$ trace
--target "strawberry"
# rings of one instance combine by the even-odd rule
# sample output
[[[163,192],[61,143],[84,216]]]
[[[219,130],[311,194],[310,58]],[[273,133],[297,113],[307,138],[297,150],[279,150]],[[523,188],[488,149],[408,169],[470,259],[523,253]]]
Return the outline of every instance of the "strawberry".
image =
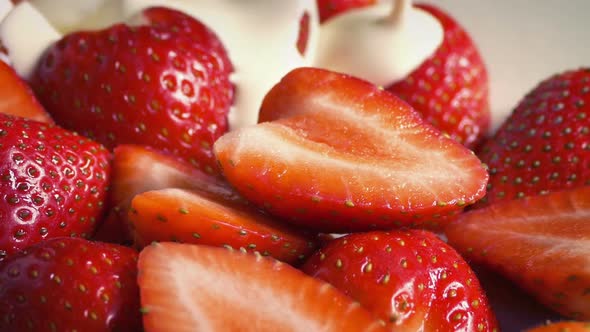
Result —
[[[0,330],[5,331],[141,331],[141,316],[139,312],[139,291],[136,283],[137,267],[137,253],[130,248],[73,238],[55,238],[39,244],[4,261],[0,267]]]
[[[444,34],[442,43],[434,53],[404,79],[391,85],[386,88],[409,103],[430,123],[470,149],[476,147],[487,134],[491,116],[489,108],[489,86],[487,71],[481,56],[472,40],[464,28],[451,17],[435,6],[422,4],[415,6],[434,16],[441,24]]]
[[[65,236],[90,237],[102,217],[103,207],[110,174],[109,153],[104,147],[97,143],[51,124],[46,124],[0,113],[0,222],[0,260],[13,253],[28,246],[49,238]]]
[[[311,257],[303,266],[303,271],[310,275],[326,281],[350,296],[382,320],[389,323],[392,330],[415,331],[497,331],[497,322],[475,274],[461,256],[432,233],[420,230],[359,233],[334,240]]]
[[[590,69],[580,69],[557,74],[544,81],[528,93],[498,130],[495,135],[484,144],[478,155],[489,167],[490,177],[487,196],[480,206],[505,199],[509,200],[531,195],[544,194],[553,191],[590,184]]]
[[[327,232],[342,232],[408,225],[421,225],[444,222],[446,216],[454,213],[483,196],[488,174],[473,153],[426,124],[412,108],[391,94],[369,83],[350,76],[312,68],[301,68],[291,72],[269,92],[262,105],[260,119],[263,123],[227,133],[215,143],[214,150],[228,180],[244,196],[258,206],[290,222],[310,228]]]
[[[51,123],[52,121],[50,117],[37,100],[29,87],[10,66],[0,60],[0,113],[3,113],[28,118],[42,122]],[[0,44],[0,53],[2,51]]]
[[[182,188],[198,188],[214,192],[227,197],[238,199],[236,193],[224,182],[217,177],[212,176],[197,169],[177,157],[161,152],[149,147],[134,145],[119,145],[114,150],[114,156],[112,164],[112,173],[109,200],[109,205],[112,209],[111,213],[99,230],[97,239],[110,242],[125,242],[132,239],[127,229],[127,214],[133,197],[140,193],[152,190],[164,189],[169,187]]]
[[[163,8],[151,8],[142,12],[140,21],[147,23],[138,27],[119,24],[104,30],[93,32],[78,32],[66,36],[46,51],[32,77],[31,84],[42,103],[59,124],[77,131],[102,143],[110,149],[119,144],[138,144],[147,145],[179,155],[199,168],[213,174],[217,169],[211,149],[213,142],[227,130],[227,115],[233,99],[233,88],[229,80],[232,66],[221,43],[214,33],[198,21],[180,12]]]
[[[356,8],[360,8],[368,6],[375,4],[378,0],[316,0],[319,12],[320,22],[322,23],[335,16],[345,12]]]
[[[590,224],[587,219],[590,212],[590,186],[566,190],[545,195],[532,196],[517,200],[498,202],[487,207],[471,211],[462,215],[457,221],[449,225],[445,231],[450,244],[469,259],[495,270],[509,278],[538,299],[542,303],[565,316],[575,319],[590,319]]]
[[[583,322],[565,321],[562,322],[556,322],[554,323],[548,322],[544,325],[533,328],[526,331],[527,332],[590,332],[590,322]]]
[[[380,324],[365,310],[328,284],[307,276],[290,266],[271,259],[252,254],[205,246],[169,243],[162,243],[147,247],[139,254],[139,283],[145,332],[189,330],[212,331],[385,331],[384,327]]]
[[[311,254],[317,245],[309,234],[302,233],[281,224],[242,202],[230,200],[222,196],[210,192],[199,190],[164,189],[159,191],[150,191],[134,197],[129,218],[135,244],[139,247],[143,247],[155,241],[171,241],[218,246],[227,246],[235,248],[243,248],[248,251],[257,251],[266,256],[272,256],[277,259],[292,264],[299,262]]]

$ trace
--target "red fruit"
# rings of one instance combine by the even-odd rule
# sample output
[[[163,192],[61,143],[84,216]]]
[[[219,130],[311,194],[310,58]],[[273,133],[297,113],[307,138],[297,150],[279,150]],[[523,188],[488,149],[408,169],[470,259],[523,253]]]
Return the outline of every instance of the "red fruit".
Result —
[[[324,280],[344,292],[385,322],[392,324],[389,329],[405,331],[493,331],[497,329],[496,320],[475,274],[461,256],[432,233],[418,230],[377,232],[353,234],[333,241],[312,256],[303,267],[303,271],[314,277]]]
[[[92,235],[97,224],[101,221],[106,193],[110,175],[109,153],[102,145],[53,125],[0,114],[0,260],[13,253],[43,240],[55,237],[68,236],[88,237]]]
[[[214,149],[228,181],[248,199],[271,213],[299,225],[327,232],[342,232],[399,226],[432,224],[444,221],[446,216],[454,213],[483,196],[488,174],[473,153],[443,135],[427,124],[406,104],[391,94],[356,78],[319,69],[304,68],[294,70],[269,92],[263,103],[259,120],[268,122],[228,133],[216,142]]]
[[[316,0],[319,12],[320,22],[322,23],[333,17],[337,15],[353,9],[358,8],[369,6],[374,4],[378,1],[374,0]]]
[[[279,260],[292,264],[299,262],[311,254],[316,247],[312,236],[287,227],[263,214],[258,210],[241,202],[236,202],[210,192],[199,190],[164,189],[159,191],[150,191],[134,197],[129,218],[135,244],[139,247],[143,247],[155,241],[170,241],[218,246],[228,246],[234,248],[243,248],[248,251],[256,251],[265,256],[269,255]]]
[[[51,123],[51,119],[37,100],[29,87],[10,66],[0,60],[0,113],[28,118],[42,122]],[[0,46],[0,52],[2,52],[1,44]]]
[[[532,196],[517,200],[498,202],[490,206],[463,214],[456,222],[449,225],[445,231],[451,245],[468,258],[497,271],[518,284],[544,304],[565,316],[575,319],[590,319],[590,223],[588,219],[590,212],[590,187],[582,187],[566,191],[552,193],[546,196]]]
[[[491,114],[489,108],[489,85],[487,71],[482,58],[470,37],[463,27],[447,14],[436,7],[422,4],[415,6],[434,16],[441,23],[444,33],[443,41],[436,51],[406,78],[386,88],[406,101],[420,113],[430,123],[443,132],[469,148],[475,148],[487,134],[489,127]]]
[[[556,323],[547,322],[546,325],[538,326],[538,327],[527,330],[527,332],[590,332],[590,322],[583,322],[565,321],[563,322],[554,322]]]
[[[59,124],[96,139],[110,149],[120,144],[136,144],[149,145],[182,157],[199,168],[213,174],[217,169],[211,148],[215,140],[227,131],[227,114],[232,103],[233,88],[229,80],[232,66],[220,41],[207,27],[189,16],[171,9],[151,8],[142,12],[143,18],[149,24],[133,27],[121,24],[96,32],[80,32],[68,35],[51,47],[42,57],[31,81],[34,89],[43,104]]]
[[[107,220],[99,230],[98,239],[110,242],[125,242],[132,239],[127,228],[127,214],[134,196],[143,192],[174,187],[174,188],[201,189],[216,193],[225,197],[238,199],[237,194],[224,182],[218,178],[203,172],[174,156],[166,154],[145,146],[131,145],[119,145],[114,150],[114,156],[112,164],[112,173],[109,200],[109,205],[112,210]]]
[[[498,130],[495,135],[484,144],[479,154],[480,158],[488,165],[490,174],[487,197],[481,203],[491,203],[499,200],[520,198],[531,195],[544,194],[553,191],[582,186],[590,184],[590,69],[580,69],[559,74],[547,79],[526,95],[510,116]]]
[[[139,312],[139,290],[136,282],[137,268],[137,253],[132,249],[120,246],[72,238],[57,238],[41,243],[4,261],[0,267],[0,330],[5,331],[130,331],[141,331],[141,316]]]
[[[187,330],[220,331],[257,331],[385,331],[384,327],[380,324],[365,310],[328,284],[307,276],[290,266],[261,256],[213,247],[170,243],[164,243],[146,247],[139,255],[139,282],[145,332],[154,332]]]

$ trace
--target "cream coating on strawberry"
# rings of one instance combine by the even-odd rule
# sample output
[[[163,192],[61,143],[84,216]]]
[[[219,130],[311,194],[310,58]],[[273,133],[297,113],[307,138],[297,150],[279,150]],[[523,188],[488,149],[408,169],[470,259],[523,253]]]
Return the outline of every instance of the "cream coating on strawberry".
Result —
[[[443,30],[438,20],[427,12],[412,6],[412,0],[395,0],[380,3],[376,5],[352,10],[339,15],[325,22],[321,26],[317,59],[314,63],[315,66],[352,75],[369,81],[375,84],[384,86],[404,78],[433,54],[443,40]]]

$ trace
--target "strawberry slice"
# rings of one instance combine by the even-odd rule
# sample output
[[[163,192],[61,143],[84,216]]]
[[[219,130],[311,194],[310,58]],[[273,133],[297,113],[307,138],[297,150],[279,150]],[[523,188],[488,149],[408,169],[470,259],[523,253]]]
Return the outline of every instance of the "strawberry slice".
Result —
[[[316,0],[319,12],[320,22],[322,23],[333,17],[334,17],[347,11],[368,6],[377,3],[377,0]]]
[[[196,188],[219,194],[230,199],[239,199],[237,194],[229,185],[218,178],[198,170],[188,163],[173,155],[164,153],[146,146],[132,145],[119,145],[114,150],[114,158],[112,164],[112,175],[109,199],[109,205],[112,209],[109,217],[101,227],[95,238],[107,242],[123,243],[129,241],[131,237],[127,229],[127,214],[132,200],[134,196],[143,192],[173,187],[178,188]]]
[[[553,193],[546,196],[533,196],[517,200],[499,202],[482,209],[474,210],[462,215],[460,219],[448,226],[446,232],[450,243],[468,258],[496,270],[515,282],[534,296],[542,303],[565,316],[575,319],[590,319],[590,224],[588,220],[590,213],[590,187],[582,187],[566,191]]]
[[[563,321],[564,322],[558,322],[554,323],[548,322],[544,325],[533,328],[526,331],[527,332],[590,332],[590,322]]]
[[[146,332],[178,331],[182,330],[219,331],[385,331],[384,327],[380,324],[365,310],[328,284],[307,276],[288,265],[258,255],[205,246],[169,243],[162,243],[147,247],[139,254],[139,283],[144,325]]]
[[[327,232],[343,232],[396,226],[423,225],[444,222],[445,216],[454,214],[463,207],[474,202],[484,195],[487,173],[473,153],[426,124],[412,108],[391,94],[369,83],[346,75],[313,68],[301,68],[293,71],[271,90],[264,100],[260,114],[260,124],[227,133],[216,142],[214,150],[229,182],[246,198],[273,214],[299,225]]]
[[[131,249],[120,246],[87,241],[83,239],[67,238],[56,238],[37,245],[3,262],[0,267],[0,331],[141,331],[141,316],[139,312],[139,290],[136,282],[138,253]]]
[[[146,23],[138,26],[118,24],[104,30],[69,34],[49,48],[44,54],[31,78],[31,84],[39,99],[58,124],[95,139],[111,149],[120,144],[134,144],[147,145],[178,155],[198,168],[212,174],[218,171],[211,147],[217,138],[227,131],[227,116],[233,101],[233,87],[228,76],[234,70],[223,46],[215,34],[200,22],[185,14],[174,10],[158,7],[144,10],[137,21]]]
[[[129,218],[135,244],[141,248],[155,241],[171,241],[219,246],[227,246],[260,252],[264,256],[269,255],[279,260],[292,264],[299,262],[311,254],[316,246],[312,236],[287,227],[263,214],[258,210],[241,202],[230,200],[222,196],[199,190],[164,189],[159,191],[150,191],[134,197]]]
[[[332,241],[309,259],[303,267],[303,271],[331,284],[353,298],[384,321],[389,323],[392,331],[493,331],[497,329],[496,319],[475,274],[458,253],[430,232],[415,230],[408,231],[374,232],[353,234]]]
[[[53,122],[50,117],[37,100],[29,87],[18,75],[13,68],[0,60],[0,113],[3,113],[18,116],[42,122],[49,123]]]

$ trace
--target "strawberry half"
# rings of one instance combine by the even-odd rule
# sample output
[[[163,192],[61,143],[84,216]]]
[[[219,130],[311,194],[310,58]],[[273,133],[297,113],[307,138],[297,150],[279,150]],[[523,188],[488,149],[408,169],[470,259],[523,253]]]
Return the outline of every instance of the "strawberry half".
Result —
[[[137,268],[137,253],[133,250],[125,247],[88,241],[83,239],[65,238],[58,238],[46,241],[6,260],[0,266],[0,330],[8,331],[141,331],[141,316],[139,312],[139,290],[136,282]]]
[[[527,332],[590,332],[590,322],[583,322],[565,321],[563,322],[556,322],[554,323],[548,322],[544,325],[533,328],[526,331]]]
[[[19,116],[42,122],[49,123],[53,122],[36,98],[29,86],[17,74],[12,67],[1,61],[0,62],[0,113],[11,114],[9,115]]]
[[[485,143],[478,155],[489,166],[490,178],[487,195],[480,206],[505,199],[509,200],[537,194],[545,194],[552,191],[582,186],[590,184],[590,69],[580,69],[555,75],[544,81],[527,94],[492,138]]]
[[[415,230],[408,231],[376,232],[354,234],[334,240],[315,254],[303,265],[303,271],[310,275],[326,281],[350,296],[385,322],[389,322],[391,330],[414,331],[497,331],[497,325],[493,312],[475,274],[459,254],[430,232]]]
[[[65,236],[75,236],[90,237],[103,217],[104,203],[110,174],[109,153],[102,145],[56,126],[0,113],[0,261],[12,253],[46,239]]]
[[[333,17],[343,13],[347,11],[372,5],[378,2],[375,0],[316,0],[319,12],[320,22],[322,23]]]
[[[233,69],[221,42],[211,30],[191,17],[180,12],[163,8],[150,8],[141,13],[141,20],[146,25],[132,26],[120,24],[101,31],[74,33],[66,36],[45,52],[31,79],[31,84],[43,105],[59,124],[99,141],[110,149],[120,144],[139,144],[152,146],[182,157],[199,168],[213,174],[217,169],[212,151],[213,142],[227,130],[227,115],[233,99],[233,88],[228,78]]]
[[[129,220],[135,243],[138,247],[143,247],[155,241],[170,241],[218,246],[225,246],[260,252],[264,256],[272,256],[277,259],[292,264],[300,262],[312,253],[316,246],[312,235],[299,232],[276,221],[263,214],[258,210],[239,201],[232,200],[210,192],[199,190],[164,189],[159,191],[151,191],[135,196],[132,202]]]
[[[391,94],[369,83],[350,76],[312,68],[303,68],[292,71],[266,95],[260,114],[260,124],[228,133],[216,142],[214,149],[227,179],[243,196],[271,213],[293,223],[314,229],[329,232],[342,232],[399,226],[434,224],[445,221],[445,216],[453,214],[484,195],[487,173],[473,153],[426,124],[412,108]]]
[[[108,218],[100,228],[95,238],[108,242],[123,243],[132,239],[127,228],[127,216],[131,202],[134,196],[143,192],[173,187],[178,188],[194,188],[206,190],[230,198],[238,199],[238,194],[233,191],[230,186],[218,178],[203,172],[193,167],[188,163],[175,156],[167,154],[146,146],[132,145],[119,145],[114,150],[114,157],[112,163],[112,173],[109,197],[109,205],[112,210]]]
[[[465,213],[455,222],[449,225],[445,231],[450,244],[467,257],[477,263],[484,264],[509,278],[533,295],[542,303],[565,316],[575,319],[590,319],[590,223],[588,219],[590,212],[590,187],[582,187],[565,191],[552,193],[546,196],[532,196],[517,200],[499,202],[484,208]]]
[[[431,14],[440,22],[444,33],[443,42],[433,54],[404,79],[391,85],[387,89],[409,103],[430,123],[443,132],[469,148],[475,148],[488,133],[491,116],[489,108],[489,84],[487,71],[482,58],[473,41],[463,27],[451,17],[435,6],[422,4],[414,6]]]
[[[190,330],[209,331],[360,331],[385,331],[384,327],[373,319],[367,311],[328,284],[307,276],[290,266],[271,259],[252,254],[205,246],[169,243],[162,243],[147,247],[139,255],[139,282],[145,332]]]

